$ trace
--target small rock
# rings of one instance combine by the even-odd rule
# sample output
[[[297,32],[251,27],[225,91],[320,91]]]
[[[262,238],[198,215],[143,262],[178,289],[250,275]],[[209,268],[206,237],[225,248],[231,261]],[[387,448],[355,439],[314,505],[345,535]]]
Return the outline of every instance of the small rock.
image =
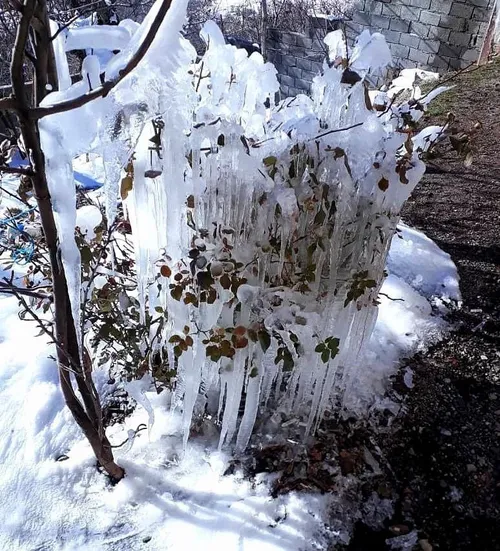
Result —
[[[452,432],[446,429],[441,429],[441,431],[440,431],[443,436],[451,436],[452,434]]]
[[[353,473],[355,469],[355,459],[354,455],[346,450],[342,450],[339,455],[339,462],[341,470],[343,476],[347,476],[349,474]]]
[[[402,524],[398,524],[390,527],[389,530],[394,534],[399,536],[400,535],[404,535],[409,533],[410,532],[410,528],[406,525]]]
[[[497,396],[498,397],[496,393],[490,393],[489,395],[489,399],[492,400],[497,400]]]
[[[431,545],[427,539],[422,539],[418,542],[422,551],[431,551],[433,550],[433,546]]]
[[[392,496],[392,491],[390,485],[387,483],[383,482],[381,483],[380,483],[377,489],[377,492],[379,496],[386,499],[390,499]]]
[[[472,464],[468,464],[467,467],[467,471],[470,473],[476,472],[477,471],[477,467],[476,466]]]
[[[488,359],[486,355],[482,355],[481,354],[480,359],[484,361]]]

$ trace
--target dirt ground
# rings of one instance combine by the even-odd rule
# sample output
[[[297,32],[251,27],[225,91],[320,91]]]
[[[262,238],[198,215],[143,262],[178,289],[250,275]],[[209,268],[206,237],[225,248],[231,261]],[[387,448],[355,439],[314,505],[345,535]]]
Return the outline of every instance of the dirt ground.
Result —
[[[405,222],[422,230],[452,257],[458,268],[464,307],[452,316],[457,327],[449,336],[426,353],[413,358],[407,363],[415,372],[414,387],[404,398],[404,413],[396,421],[381,447],[396,477],[400,499],[399,505],[406,518],[412,518],[422,535],[436,551],[500,551],[500,123],[500,60],[482,69],[457,78],[457,87],[437,102],[430,112],[429,122],[445,121],[448,110],[454,113],[456,127],[472,132],[473,163],[469,168],[446,147],[442,157],[438,157],[406,206],[403,215]],[[368,551],[371,547],[356,547]]]

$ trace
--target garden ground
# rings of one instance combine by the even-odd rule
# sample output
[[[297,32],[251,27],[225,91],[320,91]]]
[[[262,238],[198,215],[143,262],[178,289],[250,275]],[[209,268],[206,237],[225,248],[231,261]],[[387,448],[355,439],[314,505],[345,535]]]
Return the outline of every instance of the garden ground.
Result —
[[[450,551],[497,551],[500,547],[500,383],[500,127],[500,62],[496,62],[457,77],[456,88],[439,98],[431,109],[429,122],[444,121],[449,110],[455,114],[455,127],[472,133],[473,164],[468,167],[446,146],[406,206],[403,216],[408,223],[422,230],[452,257],[458,269],[464,306],[452,316],[457,327],[448,337],[424,354],[419,354],[407,362],[414,372],[414,387],[403,400],[403,413],[397,420],[382,447],[397,480],[401,498],[399,507],[412,517],[434,549]]]

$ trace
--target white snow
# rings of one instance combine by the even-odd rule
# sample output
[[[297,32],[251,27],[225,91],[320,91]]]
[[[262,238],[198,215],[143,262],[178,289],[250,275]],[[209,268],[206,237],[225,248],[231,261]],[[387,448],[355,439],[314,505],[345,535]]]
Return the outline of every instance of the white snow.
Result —
[[[95,471],[93,454],[64,406],[58,385],[56,365],[46,357],[52,351],[43,338],[35,338],[29,323],[18,320],[16,300],[0,297],[0,463],[0,516],[3,520],[0,529],[0,549],[27,551],[35,548],[55,550],[132,550],[136,549],[184,551],[188,549],[267,551],[299,551],[315,541],[311,549],[322,549],[322,525],[329,499],[315,495],[291,495],[276,499],[269,497],[269,484],[263,479],[254,487],[238,475],[223,476],[228,458],[197,443],[188,446],[183,459],[179,461],[182,448],[178,419],[166,408],[163,397],[148,393],[155,410],[156,421],[150,433],[139,433],[131,450],[117,451],[118,460],[127,470],[127,477],[115,488],[108,486],[104,478]],[[127,430],[148,422],[148,413],[140,406],[124,426],[110,431],[112,442],[121,443],[127,436]],[[104,376],[102,372],[97,374],[98,387],[103,388]],[[57,462],[56,458],[64,454],[70,455],[68,460]],[[152,537],[146,547],[142,540]]]
[[[95,229],[102,221],[102,215],[98,207],[93,205],[85,205],[76,210],[76,227],[78,227],[87,241],[91,241],[96,236]]]
[[[169,314],[163,339],[193,327],[193,345],[178,358],[178,382],[174,394],[150,392],[147,378],[126,387],[139,406],[125,424],[108,429],[112,443],[124,443],[115,453],[128,476],[113,489],[94,469],[94,456],[61,402],[54,363],[46,358],[55,352],[16,316],[15,300],[0,296],[0,441],[0,519],[0,547],[11,549],[235,549],[246,551],[324,549],[325,514],[334,495],[322,497],[293,494],[273,501],[269,496],[269,480],[259,480],[255,487],[237,475],[222,477],[228,458],[217,450],[236,441],[237,450],[246,448],[260,406],[273,399],[287,415],[303,418],[307,433],[315,429],[335,398],[351,413],[387,406],[384,390],[401,357],[441,336],[447,325],[439,315],[448,300],[459,300],[457,274],[449,258],[421,233],[402,227],[402,240],[394,239],[388,258],[389,277],[383,281],[383,271],[401,208],[426,169],[416,149],[407,146],[402,115],[411,114],[416,121],[423,113],[404,103],[379,114],[367,106],[363,80],[391,61],[383,35],[363,32],[352,51],[351,66],[363,79],[352,86],[342,83],[343,68],[328,66],[314,81],[312,99],[304,96],[266,108],[265,103],[279,88],[275,68],[261,57],[226,45],[216,24],[208,23],[202,33],[209,46],[201,62],[195,63],[195,50],[179,35],[185,16],[186,0],[174,0],[153,44],[137,68],[108,94],[75,110],[41,118],[40,133],[75,324],[80,320],[80,255],[73,236],[77,224],[90,239],[101,218],[95,209],[76,209],[75,177],[103,181],[108,222],[115,220],[122,169],[134,152],[134,181],[124,205],[132,226],[142,315],[160,305]],[[42,108],[85,94],[100,86],[100,73],[116,78],[143,40],[161,3],[157,1],[141,26],[96,30],[83,25],[58,36],[56,60],[61,77],[61,89],[46,96]],[[206,263],[213,262],[215,300],[195,308],[175,299],[165,284],[160,293],[150,287],[158,272],[157,260],[163,249],[174,272],[181,272],[193,241],[202,241]],[[207,360],[203,339],[211,331],[255,323],[269,332],[270,346],[265,352],[257,342],[237,349],[232,359]],[[188,441],[201,385],[218,395],[221,434]],[[64,50],[75,47],[90,49],[82,67],[85,79],[68,87]],[[236,292],[217,279],[232,258],[246,279]],[[319,342],[334,337],[340,342],[337,356],[321,361],[315,349]],[[151,151],[151,120],[162,119],[161,152]],[[285,373],[283,360],[274,361],[280,346],[294,358],[293,371]],[[104,370],[93,372],[100,394],[109,393]],[[440,132],[433,127],[416,138],[422,149]],[[341,50],[339,33],[327,38],[335,57]],[[348,299],[356,281],[370,285],[355,299]],[[92,47],[120,49],[104,61]],[[314,276],[301,281],[293,278],[312,265]],[[247,393],[241,423],[239,412],[243,392]],[[291,336],[300,339],[301,355],[296,351]],[[196,280],[188,284],[200,295]]]
[[[35,337],[37,330],[33,324],[18,319],[16,299],[0,296],[0,491],[0,550],[29,551],[34,549],[87,551],[114,550],[186,551],[191,549],[261,551],[305,551],[326,549],[326,537],[335,538],[335,534],[327,531],[329,508],[338,497],[334,494],[327,495],[294,493],[274,499],[269,496],[269,478],[258,478],[255,488],[238,474],[223,476],[229,457],[216,451],[216,440],[207,436],[189,441],[184,454],[180,416],[171,412],[164,393],[144,392],[145,384],[137,382],[131,392],[141,403],[123,425],[116,425],[107,430],[113,444],[120,444],[142,424],[151,424],[151,409],[156,416],[150,430],[139,432],[132,443],[116,449],[117,460],[127,471],[127,477],[114,487],[108,485],[104,477],[96,472],[94,455],[64,405],[58,385],[56,365],[48,356],[54,352],[44,336]],[[378,319],[365,359],[367,369],[359,372],[372,380],[360,380],[351,396],[359,404],[388,407],[383,397],[387,378],[397,370],[398,359],[427,344],[446,329],[446,322],[432,312],[431,304],[435,299],[460,298],[456,269],[448,256],[420,232],[403,226],[401,239],[395,238],[389,257],[390,275],[381,291],[404,302],[382,298]],[[95,371],[94,376],[101,395],[108,393],[105,371]],[[56,461],[62,454],[70,457],[63,461]]]

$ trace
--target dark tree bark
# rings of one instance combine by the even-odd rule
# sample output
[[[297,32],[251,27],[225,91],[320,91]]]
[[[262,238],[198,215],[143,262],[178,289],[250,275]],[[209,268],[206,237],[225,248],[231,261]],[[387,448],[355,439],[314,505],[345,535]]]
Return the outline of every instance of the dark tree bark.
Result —
[[[35,107],[47,93],[47,84],[51,85],[52,89],[57,90],[57,73],[50,38],[50,31],[45,0],[25,0],[17,32],[13,58],[11,66],[11,79],[16,111],[25,147],[31,161],[31,178],[50,259],[55,317],[55,331],[57,358],[61,389],[66,403],[77,423],[90,443],[98,461],[110,476],[117,481],[124,477],[124,470],[115,463],[111,445],[105,434],[102,417],[100,401],[91,377],[91,370],[82,365],[75,324],[73,319],[66,280],[59,253],[59,242],[45,170],[45,159],[40,143],[38,124],[31,115],[32,108],[26,96],[23,74],[24,54],[30,37],[34,52],[35,94]],[[72,381],[72,373],[82,400],[76,394]]]
[[[111,445],[105,434],[99,397],[92,380],[91,360],[85,349],[80,353],[76,328],[74,323],[65,275],[60,256],[59,242],[46,175],[44,154],[41,147],[38,122],[41,118],[57,113],[69,111],[106,95],[138,65],[151,45],[171,4],[171,0],[164,0],[143,41],[126,66],[114,80],[104,82],[102,86],[80,97],[46,107],[40,107],[39,103],[47,93],[47,88],[57,91],[57,72],[52,45],[46,0],[25,0],[19,4],[20,20],[17,30],[11,66],[12,97],[0,99],[0,110],[11,111],[16,114],[31,167],[22,171],[31,178],[50,259],[52,275],[52,294],[54,305],[55,340],[61,389],[66,403],[77,423],[90,443],[98,461],[110,476],[117,481],[124,477],[124,470],[115,463]],[[27,55],[34,66],[34,92],[30,101],[27,96],[24,75],[24,68]],[[72,379],[74,378],[81,400],[76,393]]]

